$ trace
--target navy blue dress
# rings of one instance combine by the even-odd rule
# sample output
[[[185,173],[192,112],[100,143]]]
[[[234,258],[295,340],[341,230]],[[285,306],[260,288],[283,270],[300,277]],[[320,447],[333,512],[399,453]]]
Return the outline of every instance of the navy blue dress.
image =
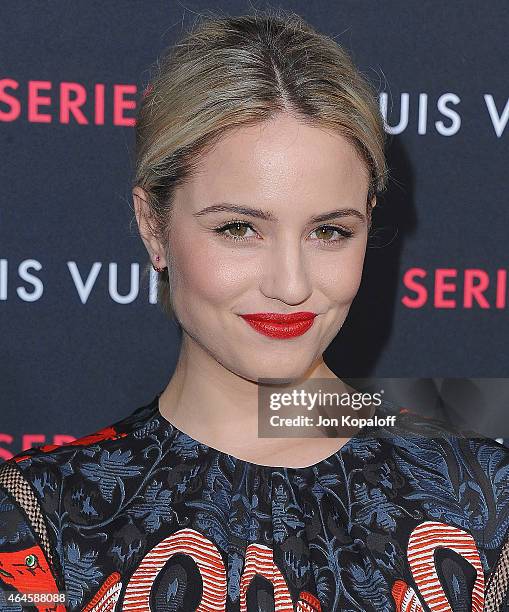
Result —
[[[48,445],[23,452],[0,466],[0,610],[31,610],[111,611],[301,611],[481,611],[509,528],[509,449],[493,440],[452,432],[439,422],[419,417],[384,401],[376,416],[398,414],[395,427],[366,426],[331,457],[305,468],[268,467],[242,460],[198,442],[168,422],[158,410],[159,393],[152,401],[111,426],[61,447]],[[35,601],[30,592],[55,594],[51,601]],[[505,598],[498,608],[487,609],[508,609]]]

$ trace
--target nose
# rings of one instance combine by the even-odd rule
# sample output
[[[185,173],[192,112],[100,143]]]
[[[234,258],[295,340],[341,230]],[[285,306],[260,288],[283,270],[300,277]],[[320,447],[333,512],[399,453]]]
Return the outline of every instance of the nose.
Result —
[[[266,253],[266,258],[263,263],[262,280],[260,286],[260,290],[266,297],[278,300],[290,305],[297,305],[308,299],[312,292],[312,285],[305,255],[298,240],[285,239],[278,241]]]

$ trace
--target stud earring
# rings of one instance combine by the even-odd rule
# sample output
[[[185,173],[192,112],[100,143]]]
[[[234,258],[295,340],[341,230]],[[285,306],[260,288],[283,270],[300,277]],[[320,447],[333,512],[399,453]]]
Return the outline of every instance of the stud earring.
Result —
[[[155,271],[159,273],[164,272],[162,271],[166,268],[164,267],[157,267],[153,264],[152,264]],[[156,257],[156,261],[159,262],[160,258],[160,257],[158,254]]]

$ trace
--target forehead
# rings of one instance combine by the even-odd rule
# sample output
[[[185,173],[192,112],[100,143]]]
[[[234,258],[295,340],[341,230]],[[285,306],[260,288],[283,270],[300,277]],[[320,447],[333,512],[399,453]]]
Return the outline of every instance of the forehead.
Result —
[[[210,201],[227,199],[248,203],[260,203],[278,210],[286,205],[307,204],[317,206],[319,211],[329,204],[335,205],[342,202],[362,210],[365,204],[369,178],[366,166],[351,143],[341,134],[305,124],[300,120],[285,114],[263,123],[252,126],[244,126],[228,132],[202,157],[198,166],[199,171],[184,188],[191,202],[195,207]]]

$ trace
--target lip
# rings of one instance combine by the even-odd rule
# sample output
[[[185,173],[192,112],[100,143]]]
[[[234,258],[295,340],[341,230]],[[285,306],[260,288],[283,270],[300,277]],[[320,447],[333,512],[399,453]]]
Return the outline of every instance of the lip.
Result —
[[[252,313],[240,315],[250,326],[258,332],[266,336],[283,339],[302,335],[312,326],[317,313],[309,312],[298,312],[289,314],[273,313]]]

